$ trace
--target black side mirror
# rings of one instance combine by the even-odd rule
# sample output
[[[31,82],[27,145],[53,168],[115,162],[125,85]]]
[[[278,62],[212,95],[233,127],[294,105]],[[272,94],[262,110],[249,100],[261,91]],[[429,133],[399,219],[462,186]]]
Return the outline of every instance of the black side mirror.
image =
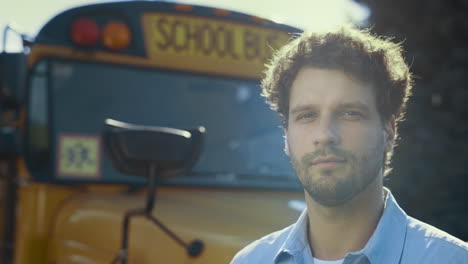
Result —
[[[201,151],[204,131],[204,127],[188,130],[183,130],[163,127],[145,126],[131,124],[118,121],[111,119],[106,119],[103,132],[103,142],[105,151],[112,165],[121,172],[126,174],[147,177],[149,177],[149,170],[150,166],[155,165],[158,169],[160,176],[179,174],[193,167]]]
[[[145,208],[137,209],[132,209],[126,212],[123,223],[123,230],[121,251],[111,263],[117,263],[120,259],[121,263],[127,263],[128,239],[128,235],[131,218],[137,216],[144,216],[158,226],[180,245],[186,249],[188,255],[194,257],[199,256],[203,250],[204,246],[202,241],[197,240],[187,243],[182,240],[152,214],[154,206],[156,187],[156,178],[161,176],[179,174],[191,168],[195,163],[200,153],[204,131],[203,127],[190,130],[183,130],[170,128],[134,125],[110,119],[106,119],[102,136],[105,151],[114,167],[121,172],[126,174],[149,177],[147,199]]]

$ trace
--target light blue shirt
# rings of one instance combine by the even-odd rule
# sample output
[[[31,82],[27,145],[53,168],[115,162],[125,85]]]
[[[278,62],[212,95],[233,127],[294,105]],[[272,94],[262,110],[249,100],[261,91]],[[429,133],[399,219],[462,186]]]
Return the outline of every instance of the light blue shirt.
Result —
[[[375,231],[363,249],[346,254],[343,264],[464,264],[468,264],[468,244],[434,227],[410,217],[400,208],[389,190],[385,189],[387,194],[384,206],[384,211]],[[284,229],[266,236],[252,243],[240,251],[232,260],[231,264],[310,264],[314,263],[307,237],[308,218],[306,209],[302,213],[296,223]]]

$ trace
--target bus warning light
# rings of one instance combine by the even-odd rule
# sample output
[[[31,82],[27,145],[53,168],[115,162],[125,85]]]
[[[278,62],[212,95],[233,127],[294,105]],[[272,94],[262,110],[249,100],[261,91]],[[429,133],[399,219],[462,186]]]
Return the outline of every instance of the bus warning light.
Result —
[[[86,18],[79,18],[72,23],[70,32],[72,41],[76,44],[80,46],[86,47],[90,47],[96,44],[99,39],[99,28],[96,22],[90,19]]]
[[[109,49],[114,51],[121,50],[125,48],[130,44],[131,38],[131,33],[129,27],[125,24],[121,22],[115,21],[110,21],[104,26],[102,34],[102,42],[104,46]]]

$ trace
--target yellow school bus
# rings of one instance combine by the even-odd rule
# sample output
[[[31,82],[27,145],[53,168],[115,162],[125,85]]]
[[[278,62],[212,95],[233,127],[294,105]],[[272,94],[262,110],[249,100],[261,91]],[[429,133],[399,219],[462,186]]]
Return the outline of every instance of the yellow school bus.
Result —
[[[24,116],[18,120],[18,126],[1,134],[1,212],[1,263],[25,264],[94,263],[188,263],[211,264],[228,263],[237,251],[250,242],[263,235],[292,224],[305,206],[302,192],[283,149],[284,141],[279,118],[268,107],[260,95],[259,80],[262,76],[263,66],[274,50],[285,44],[298,29],[257,17],[228,10],[168,2],[142,1],[119,1],[77,7],[60,13],[43,26],[26,50],[25,97],[21,99]],[[106,124],[126,124],[137,128],[160,127],[182,131],[203,127],[203,144],[191,169],[172,177],[139,177],[118,169],[120,163],[111,160],[108,145],[103,133]],[[136,209],[143,207],[152,202],[146,215],[135,215],[127,224],[125,220]],[[10,139],[7,134],[15,134],[21,147],[2,144]],[[136,136],[139,146],[150,151],[154,148]],[[167,141],[163,151],[171,153],[176,146]]]

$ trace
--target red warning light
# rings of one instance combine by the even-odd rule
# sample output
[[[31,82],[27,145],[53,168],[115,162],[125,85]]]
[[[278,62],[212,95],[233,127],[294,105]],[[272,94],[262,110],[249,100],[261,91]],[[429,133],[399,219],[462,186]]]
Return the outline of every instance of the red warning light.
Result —
[[[98,42],[100,35],[99,28],[96,22],[90,19],[86,18],[79,18],[72,23],[70,31],[71,37],[74,43],[80,46],[88,47],[92,46]]]

